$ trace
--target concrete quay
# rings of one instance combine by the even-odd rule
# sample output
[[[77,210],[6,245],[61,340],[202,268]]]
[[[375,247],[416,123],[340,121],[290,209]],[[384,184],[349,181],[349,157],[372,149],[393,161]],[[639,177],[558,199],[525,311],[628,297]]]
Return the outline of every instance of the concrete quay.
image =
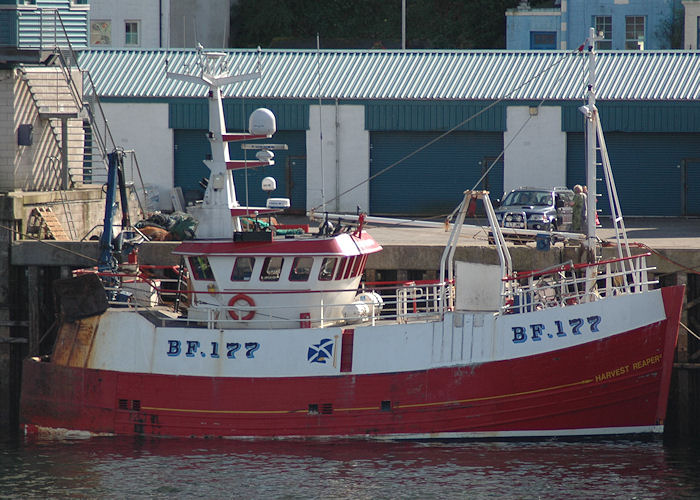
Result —
[[[647,262],[657,268],[657,274],[663,274],[700,269],[700,219],[678,218],[631,218],[625,220],[628,242],[640,245],[632,253],[652,252]],[[384,247],[384,251],[368,261],[368,269],[438,269],[440,256],[449,236],[444,228],[376,227],[367,229],[377,241]],[[536,250],[533,242],[522,244],[510,242],[509,247],[515,270],[524,270],[544,268],[572,260],[576,262],[579,254],[578,245],[556,243],[547,251]],[[494,246],[488,243],[488,228],[484,226],[471,226],[465,225],[461,233],[456,259],[486,263],[497,264],[498,258]],[[603,227],[598,229],[597,235],[604,245],[602,252],[603,258],[616,258],[616,232],[608,221],[603,221]]]
[[[633,253],[653,252],[647,262],[657,268],[657,274],[667,274],[684,271],[700,270],[700,219],[658,218],[633,218],[626,220],[628,242],[641,244]],[[409,271],[423,270],[431,274],[439,269],[440,258],[450,233],[443,227],[377,226],[368,225],[367,230],[382,246],[384,250],[369,257],[367,265],[368,271],[386,270]],[[95,266],[98,255],[98,243],[94,241],[71,242],[19,240],[11,244],[11,266],[53,266],[78,268]],[[536,250],[534,242],[522,244],[510,242],[509,246],[515,270],[526,270],[544,268],[572,260],[577,261],[579,253],[578,245],[555,243],[548,251]],[[455,259],[490,264],[498,264],[498,257],[494,245],[488,243],[488,231],[487,227],[465,225],[460,237]],[[179,257],[171,255],[172,250],[177,246],[178,242],[147,242],[139,248],[139,259],[142,264],[179,265]],[[615,229],[606,226],[603,220],[604,226],[597,231],[602,242],[612,245],[603,248],[603,258],[615,258]]]

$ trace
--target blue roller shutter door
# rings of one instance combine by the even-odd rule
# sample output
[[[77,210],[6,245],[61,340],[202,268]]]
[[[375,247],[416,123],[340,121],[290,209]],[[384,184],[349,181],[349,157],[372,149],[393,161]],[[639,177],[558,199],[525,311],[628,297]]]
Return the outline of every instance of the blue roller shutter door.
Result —
[[[182,189],[185,200],[188,204],[203,198],[204,189],[200,184],[203,178],[208,178],[209,170],[202,162],[212,153],[204,130],[174,130],[174,185]]]
[[[249,206],[264,206],[268,195],[261,190],[262,178],[270,176],[277,180],[277,190],[271,193],[271,197],[289,197],[292,209],[296,211],[304,211],[306,207],[306,154],[305,131],[280,131],[264,143],[287,144],[288,150],[275,151],[275,165],[262,168],[234,171],[234,179],[239,203],[246,204],[246,193]],[[187,203],[203,198],[204,188],[200,185],[201,179],[209,177],[209,170],[202,161],[212,153],[206,135],[206,130],[175,130],[175,163],[174,184],[182,188]],[[230,158],[235,159],[255,159],[255,151],[245,151],[240,148],[240,143],[230,143]]]
[[[700,134],[663,134],[610,132],[605,135],[608,152],[620,200],[623,215],[646,216],[683,216],[682,197],[681,161],[685,158],[700,158]],[[570,188],[576,184],[585,184],[585,166],[584,135],[580,133],[567,133],[567,182]],[[598,189],[603,196],[599,198],[598,207],[606,215],[610,213],[607,191],[604,182],[598,182]],[[699,196],[689,184],[689,205],[691,196]],[[597,176],[602,179],[602,170]],[[689,171],[692,180],[695,174]]]
[[[432,216],[449,214],[462,199],[464,190],[473,188],[482,174],[484,159],[497,158],[503,148],[502,132],[455,132],[450,134],[374,178],[380,172],[438,137],[441,133],[433,132],[371,132],[370,193],[370,212],[374,215],[409,216]],[[498,162],[488,175],[487,183],[493,199],[500,198],[503,191],[503,162]]]

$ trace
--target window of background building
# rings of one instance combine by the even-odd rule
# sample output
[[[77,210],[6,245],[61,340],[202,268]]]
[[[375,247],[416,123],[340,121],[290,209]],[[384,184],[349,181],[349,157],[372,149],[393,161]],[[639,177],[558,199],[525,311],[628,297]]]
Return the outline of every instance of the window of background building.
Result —
[[[139,21],[125,21],[125,45],[130,46],[139,46]]]
[[[631,50],[644,49],[643,45],[645,40],[645,18],[642,16],[626,16],[626,34],[625,49]]]
[[[612,49],[612,16],[594,16],[594,25],[597,34],[603,33],[604,40],[597,42],[596,48],[599,50],[608,50]]]
[[[556,49],[556,32],[530,32],[530,49]]]
[[[92,20],[90,23],[90,45],[104,45],[108,46],[112,44],[111,37],[111,20]]]
[[[696,39],[696,49],[700,47],[700,17],[696,18],[696,27],[697,25],[696,32],[697,32]],[[692,47],[688,47],[691,48],[692,50]]]

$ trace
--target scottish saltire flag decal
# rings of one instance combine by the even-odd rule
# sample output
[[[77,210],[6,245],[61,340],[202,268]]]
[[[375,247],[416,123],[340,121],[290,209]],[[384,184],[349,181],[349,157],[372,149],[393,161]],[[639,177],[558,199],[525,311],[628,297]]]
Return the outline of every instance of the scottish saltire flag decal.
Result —
[[[315,344],[310,347],[309,346],[307,358],[309,362],[314,363],[325,363],[332,358],[332,354],[334,343],[334,339],[322,339],[319,344]]]

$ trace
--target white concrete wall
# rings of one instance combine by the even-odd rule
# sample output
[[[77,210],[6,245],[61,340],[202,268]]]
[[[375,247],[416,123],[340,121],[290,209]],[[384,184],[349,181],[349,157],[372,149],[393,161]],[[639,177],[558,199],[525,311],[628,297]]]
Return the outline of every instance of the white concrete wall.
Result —
[[[172,208],[171,193],[174,186],[174,141],[173,132],[168,126],[168,104],[164,103],[147,104],[143,103],[102,103],[103,108],[116,144],[127,150],[135,150],[144,184],[158,186],[160,202],[157,209],[168,210]],[[141,186],[136,169],[127,158],[124,165],[127,181],[134,181],[139,190]]]
[[[162,47],[168,47],[169,27],[169,0],[163,0],[161,4],[162,11],[159,15],[159,2],[155,1],[133,0],[90,0],[90,9],[88,31],[93,20],[111,21],[111,30],[112,44],[108,46],[104,45],[90,45],[95,47],[125,48],[125,21],[139,21],[139,43],[138,48],[159,48],[159,36],[162,38]],[[159,21],[159,16],[162,15],[162,27]],[[161,28],[163,33],[158,35]]]
[[[155,0],[90,0],[90,8],[89,21],[108,20],[112,23],[111,30],[112,44],[108,47],[117,48],[125,48],[125,21],[140,21],[140,48],[195,47],[197,41],[207,48],[219,48],[228,44],[231,0],[164,0],[160,2]]]
[[[218,48],[228,46],[230,15],[231,0],[169,0],[170,8],[169,14],[170,32],[170,47],[196,47],[197,41],[207,48]]]
[[[537,115],[531,117],[529,106],[512,106],[507,108],[507,129],[504,133],[504,144],[506,148],[504,158],[504,189],[506,193],[517,186],[549,187],[566,185],[566,133],[561,130],[561,107],[545,106],[537,107]]]
[[[355,213],[358,205],[365,211],[369,211],[369,183],[365,181],[369,178],[369,133],[365,128],[364,106],[355,105],[323,105],[321,115],[318,105],[312,105],[309,112],[309,128],[306,141],[307,157],[307,209],[318,208],[322,204],[321,187],[322,176],[325,189],[326,210],[332,212]],[[323,145],[321,149],[319,122],[323,123]],[[364,181],[364,183],[346,194],[340,194]]]
[[[684,44],[683,48],[690,50],[698,50],[698,19],[700,16],[700,1],[694,0],[684,0],[682,3],[684,7]]]

